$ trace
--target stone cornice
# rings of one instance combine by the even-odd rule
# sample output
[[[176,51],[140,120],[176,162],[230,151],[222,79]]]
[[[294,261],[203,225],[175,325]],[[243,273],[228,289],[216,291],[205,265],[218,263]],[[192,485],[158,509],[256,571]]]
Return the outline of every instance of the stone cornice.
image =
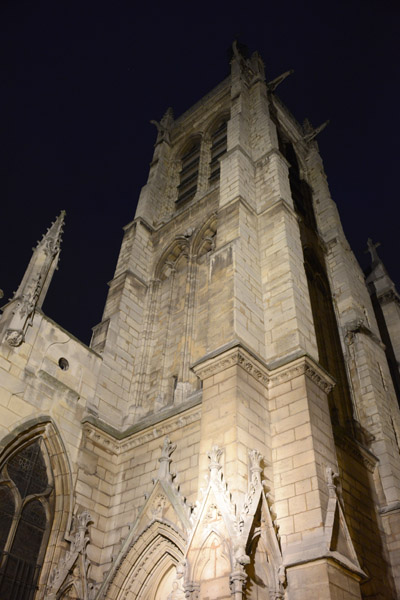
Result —
[[[171,432],[191,424],[201,419],[201,409],[198,404],[185,411],[146,427],[132,433],[132,427],[122,432],[109,426],[98,419],[88,416],[83,420],[83,431],[86,438],[109,454],[119,455],[129,450],[139,446],[159,437],[163,437]]]
[[[328,394],[332,389],[336,383],[332,377],[308,355],[304,355],[304,356],[297,358],[289,363],[282,365],[269,373],[270,381],[270,387],[274,387],[304,374],[326,393]]]
[[[237,342],[236,341],[234,347],[229,347],[205,356],[192,366],[193,372],[202,380],[206,379],[226,369],[236,365],[241,367],[251,376],[264,385],[267,386],[269,380],[268,371],[262,360],[258,358]]]
[[[269,368],[262,359],[243,346],[241,342],[235,341],[230,344],[202,358],[193,365],[192,369],[199,378],[203,380],[236,365],[240,366],[249,374],[264,385],[269,387],[273,387],[299,376],[305,375],[320,387],[325,393],[329,393],[336,383],[332,377],[308,355],[292,358],[275,368]]]

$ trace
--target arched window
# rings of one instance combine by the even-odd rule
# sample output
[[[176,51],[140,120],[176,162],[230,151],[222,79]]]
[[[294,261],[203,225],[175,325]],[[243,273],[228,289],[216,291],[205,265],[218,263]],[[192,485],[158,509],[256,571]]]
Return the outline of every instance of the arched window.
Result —
[[[8,458],[1,466],[0,475],[0,598],[10,600],[33,600],[53,519],[54,505],[54,483],[49,457],[43,439],[38,437]]]
[[[180,203],[191,200],[195,195],[197,190],[200,156],[200,152],[201,144],[200,139],[196,139],[189,146],[181,157],[181,161],[180,182],[178,188],[178,195],[177,202]]]
[[[227,123],[224,119],[217,127],[211,135],[211,147],[210,170],[210,174],[209,179],[210,183],[214,182],[219,178],[220,172],[220,159],[222,155],[226,152],[227,148]]]

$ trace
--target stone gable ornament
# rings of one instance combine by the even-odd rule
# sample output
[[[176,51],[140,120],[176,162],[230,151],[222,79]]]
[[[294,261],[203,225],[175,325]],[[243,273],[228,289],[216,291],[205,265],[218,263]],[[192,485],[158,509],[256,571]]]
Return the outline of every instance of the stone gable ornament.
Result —
[[[82,600],[92,600],[94,597],[95,587],[88,580],[88,573],[90,566],[90,562],[87,556],[86,549],[90,539],[88,532],[88,527],[91,522],[91,517],[88,511],[84,510],[75,517],[75,523],[70,536],[70,547],[55,567],[51,573],[46,591],[46,600],[57,600],[61,597],[65,597],[63,593],[74,588],[78,594],[78,598]]]

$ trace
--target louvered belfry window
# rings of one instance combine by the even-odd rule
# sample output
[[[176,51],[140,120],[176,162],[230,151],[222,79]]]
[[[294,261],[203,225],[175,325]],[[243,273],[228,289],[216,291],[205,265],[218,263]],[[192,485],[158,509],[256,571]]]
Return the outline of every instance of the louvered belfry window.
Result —
[[[178,195],[177,202],[180,203],[186,202],[192,199],[196,193],[197,189],[200,155],[200,140],[195,140],[185,152],[181,158],[180,182],[178,188]]]
[[[211,149],[210,172],[209,180],[211,184],[219,178],[220,172],[220,159],[222,155],[226,152],[227,148],[227,124],[224,120],[211,135]]]
[[[37,587],[38,579],[52,522],[54,493],[53,478],[47,453],[43,440],[38,438],[10,457],[2,467],[0,477],[0,549],[1,553],[0,572],[0,598],[10,600],[33,600]]]

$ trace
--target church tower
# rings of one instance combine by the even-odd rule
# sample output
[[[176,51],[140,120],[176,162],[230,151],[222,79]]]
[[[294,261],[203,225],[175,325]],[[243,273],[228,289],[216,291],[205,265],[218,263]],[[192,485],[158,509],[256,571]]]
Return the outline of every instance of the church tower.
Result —
[[[51,484],[40,503],[46,507],[43,531],[33,563],[36,575],[25,581],[26,599],[145,600],[262,600],[400,598],[400,413],[391,371],[365,279],[344,235],[335,203],[331,198],[316,139],[324,126],[300,125],[274,93],[289,72],[268,83],[259,54],[245,58],[233,44],[230,76],[176,120],[171,109],[156,123],[157,137],[148,180],[141,193],[134,221],[127,225],[101,323],[95,327],[89,349],[33,308],[18,346],[3,335],[1,346],[5,376],[1,399],[5,426],[0,463],[0,494],[19,488],[17,457],[29,451]],[[7,529],[0,572],[0,589],[16,589],[10,564],[19,530],[30,497],[15,491],[16,505],[6,510],[14,524]],[[374,283],[388,277],[385,270],[376,263]],[[7,308],[2,331],[10,331]],[[400,342],[392,338],[395,357]]]

